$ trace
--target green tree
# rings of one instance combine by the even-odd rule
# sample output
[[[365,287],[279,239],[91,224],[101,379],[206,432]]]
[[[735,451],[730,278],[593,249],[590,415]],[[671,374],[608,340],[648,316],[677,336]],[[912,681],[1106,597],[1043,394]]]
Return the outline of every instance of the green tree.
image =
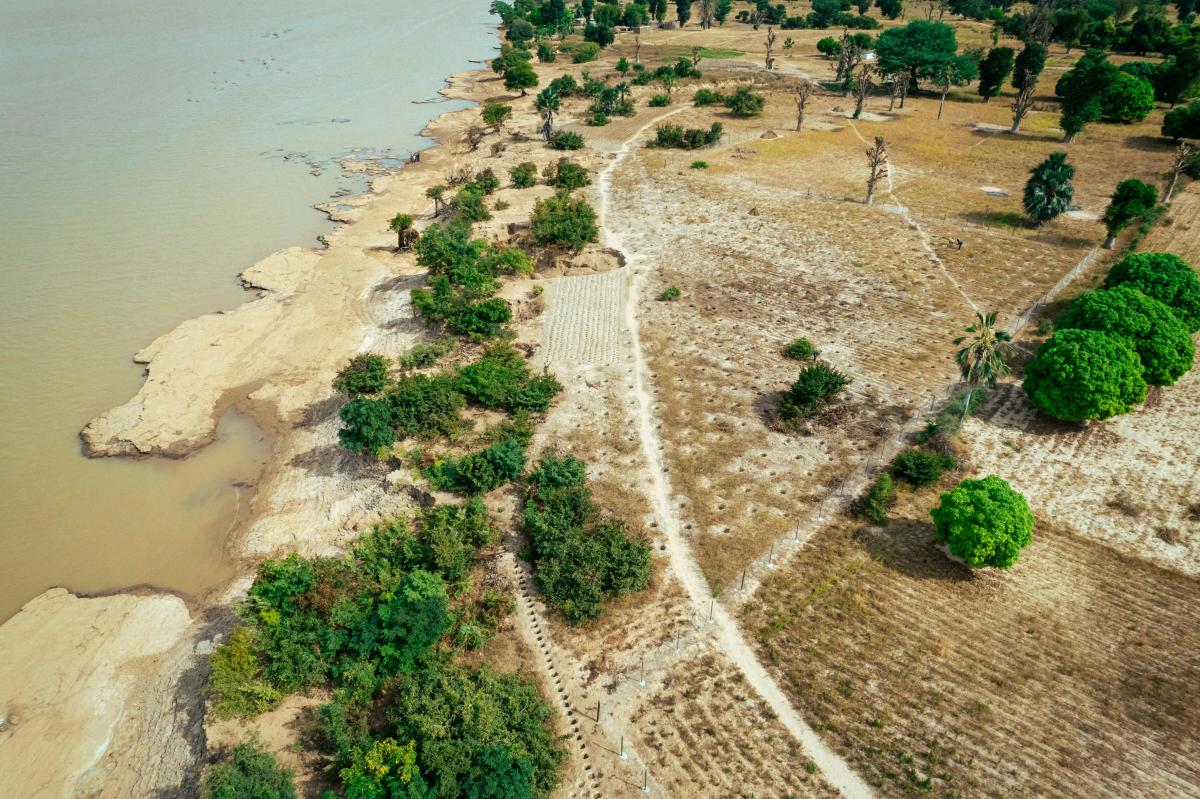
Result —
[[[410,793],[410,788],[418,787],[422,782],[417,764],[415,741],[410,741],[407,746],[401,746],[392,737],[374,741],[370,749],[353,751],[350,765],[339,772],[348,799],[406,799],[420,794]]]
[[[827,404],[852,382],[850,377],[822,362],[818,361],[801,369],[797,379],[783,397],[780,404],[780,416],[784,421],[789,422],[814,414]]]
[[[965,85],[976,79],[979,73],[979,65],[971,55],[964,54],[940,63],[931,69],[930,76],[931,80],[940,90],[939,108],[937,119],[941,118],[946,97],[951,86],[960,86]]]
[[[1000,93],[1001,87],[1013,70],[1015,58],[1015,51],[1008,47],[993,47],[979,66],[979,76],[978,92],[984,99],[985,103]]]
[[[345,448],[354,452],[372,454],[380,452],[391,446],[395,440],[395,433],[392,422],[392,405],[385,399],[373,399],[357,395],[339,411],[339,416],[344,426],[338,433],[339,440]]]
[[[971,397],[980,385],[988,387],[994,386],[998,378],[1009,373],[1007,359],[1016,353],[1010,333],[996,326],[997,312],[985,314],[977,311],[975,322],[965,328],[966,335],[954,339],[953,344],[960,347],[955,355],[962,379],[970,386],[964,406],[963,415],[964,420],[971,407]]]
[[[508,105],[500,103],[489,103],[482,108],[481,116],[484,123],[493,127],[494,133],[499,133],[501,125],[512,116],[512,107]]]
[[[1037,42],[1029,41],[1015,59],[1012,84],[1018,93],[1013,104],[1013,123],[1011,129],[1014,133],[1019,132],[1021,124],[1028,111],[1032,108],[1038,79],[1045,67],[1046,53],[1044,46]]]
[[[1163,99],[1173,107],[1182,100],[1200,94],[1200,40],[1193,39],[1191,42],[1179,48],[1171,58],[1161,66],[1156,87],[1161,93]]]
[[[1127,179],[1118,184],[1112,195],[1103,217],[1107,235],[1103,245],[1104,249],[1112,249],[1117,235],[1133,222],[1143,216],[1157,205],[1157,190],[1152,186],[1136,179]]]
[[[1163,136],[1174,139],[1195,139],[1200,138],[1200,99],[1184,107],[1175,108],[1167,112],[1164,118],[1161,130]]]
[[[881,74],[894,74],[907,71],[914,86],[921,80],[931,78],[947,65],[954,60],[957,54],[957,43],[954,29],[947,24],[923,20],[913,20],[903,27],[890,28],[881,33],[876,43],[877,65]]]
[[[1023,204],[1025,211],[1036,224],[1041,225],[1055,218],[1067,209],[1073,196],[1073,187],[1074,167],[1066,162],[1067,154],[1063,152],[1054,152],[1044,161],[1033,169],[1024,189]]]
[[[676,0],[676,12],[678,21],[681,28],[685,27],[691,16],[691,7],[693,0]]]
[[[230,754],[211,766],[203,782],[202,795],[205,799],[295,799],[296,792],[293,780],[293,772],[280,766],[272,755],[265,750],[254,740],[236,745]]]
[[[1022,549],[1032,543],[1034,517],[1025,498],[1000,477],[991,474],[981,480],[965,479],[953,490],[943,493],[939,506],[930,511],[937,537],[946,544],[951,554],[966,561],[973,568],[991,567],[1007,569],[1016,563]]]
[[[382,595],[368,634],[360,636],[355,644],[361,656],[375,661],[383,674],[411,673],[415,669],[418,659],[423,656],[451,625],[452,618],[449,612],[449,599],[441,576],[418,568],[411,572],[392,590]]]
[[[553,127],[554,115],[561,109],[561,97],[556,87],[550,86],[540,91],[535,100],[535,108],[541,113],[543,120],[542,134],[548,141],[553,133]]]
[[[515,188],[529,188],[537,184],[537,171],[536,164],[529,162],[523,162],[510,170],[510,177]]]
[[[405,214],[398,214],[389,221],[389,229],[397,234],[397,251],[409,249],[416,235],[413,226],[414,221],[411,215]]]
[[[756,116],[761,113],[765,106],[765,98],[755,94],[747,87],[741,86],[724,100],[725,105],[733,116],[740,118],[745,118]]]
[[[1132,411],[1134,406],[1145,399],[1147,388],[1140,359],[1127,339],[1092,330],[1064,329],[1057,332],[1041,345],[1027,367],[1023,387],[1031,402],[1050,416],[1067,421],[1082,421],[1092,419],[1104,419]]]
[[[733,0],[716,0],[716,4],[714,12],[714,17],[720,26],[722,27],[732,9],[733,5]]]
[[[538,77],[532,66],[526,61],[520,61],[510,66],[504,74],[506,88],[519,90],[522,97],[526,96],[527,90],[538,85]]]
[[[1102,118],[1109,120],[1126,123],[1145,119],[1154,107],[1154,90],[1150,83],[1143,79],[1118,69],[1112,76],[1111,80],[1103,95],[1101,109]]]
[[[832,37],[824,37],[819,39],[816,45],[818,51],[829,59],[839,54],[841,50],[841,45],[839,41]]]
[[[1089,49],[1073,68],[1061,77],[1056,85],[1056,91],[1062,102],[1060,121],[1067,142],[1073,142],[1086,125],[1101,119],[1104,113],[1105,98],[1120,73],[1116,66],[1108,62],[1106,53],[1098,49]]]
[[[903,0],[875,0],[876,5],[882,15],[891,20],[898,19],[903,13]]]
[[[347,365],[338,374],[333,383],[333,388],[337,391],[352,395],[377,393],[385,389],[391,382],[387,359],[382,356],[371,354],[361,354],[353,357]]]
[[[597,241],[599,236],[594,209],[583,199],[560,193],[553,197],[537,201],[531,219],[532,240],[540,246],[565,246],[579,253],[587,243]]]
[[[220,719],[238,716],[254,717],[276,706],[281,698],[280,692],[262,679],[262,665],[257,651],[254,628],[246,626],[238,626],[233,628],[228,641],[215,650],[210,659],[210,676],[205,690],[214,697],[213,711]]]
[[[1194,359],[1194,345],[1189,331],[1168,306],[1147,296],[1131,285],[1125,284],[1108,289],[1095,290],[1081,295],[1055,322],[1056,329],[1087,329],[1125,338],[1133,347],[1143,367],[1146,383],[1158,386],[1171,385],[1192,367]]]
[[[1103,285],[1104,289],[1122,285],[1130,285],[1149,297],[1170,307],[1192,334],[1200,330],[1200,279],[1190,264],[1177,256],[1169,253],[1135,253],[1126,256],[1111,267]]]

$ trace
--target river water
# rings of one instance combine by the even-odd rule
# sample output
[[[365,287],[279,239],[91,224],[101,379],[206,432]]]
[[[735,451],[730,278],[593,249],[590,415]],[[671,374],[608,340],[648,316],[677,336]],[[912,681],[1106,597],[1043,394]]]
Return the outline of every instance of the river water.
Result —
[[[233,574],[222,547],[245,491],[236,485],[255,477],[269,452],[253,423],[233,413],[222,421],[217,442],[186,460],[89,460],[81,456],[77,432],[91,417],[132,397],[143,378],[130,355],[182,320],[244,302],[236,273],[283,246],[311,244],[331,224],[310,205],[366,184],[337,165],[342,158],[402,158],[425,144],[416,134],[429,119],[461,103],[429,104],[447,76],[491,55],[496,42],[487,0],[320,0],[206,0],[0,0],[0,437],[0,622],[40,591],[58,584],[86,594],[145,584],[195,595]]]

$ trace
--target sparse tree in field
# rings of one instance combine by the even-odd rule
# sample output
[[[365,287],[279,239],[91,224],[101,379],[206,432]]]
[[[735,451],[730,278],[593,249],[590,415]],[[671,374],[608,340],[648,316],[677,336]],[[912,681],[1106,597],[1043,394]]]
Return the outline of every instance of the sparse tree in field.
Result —
[[[714,4],[714,0],[700,0],[700,19],[702,28],[707,29],[711,28],[715,9]]]
[[[1026,368],[1023,388],[1031,403],[1052,417],[1067,421],[1101,420],[1132,411],[1135,405],[1143,401],[1147,391],[1143,367],[1129,339],[1097,331],[1068,328],[1056,331],[1038,350]]]
[[[768,26],[768,32],[766,40],[766,47],[765,66],[768,71],[772,70],[774,60],[773,53],[774,45],[776,41],[776,34],[772,26]]]
[[[992,387],[998,378],[1009,373],[1007,359],[1016,353],[1010,333],[996,326],[997,312],[986,313],[976,312],[976,321],[965,328],[966,336],[960,336],[952,342],[959,347],[956,357],[962,379],[969,387],[963,411],[964,421],[970,409],[973,395],[980,385]]]
[[[538,86],[538,77],[532,66],[526,61],[518,61],[510,66],[504,74],[506,88],[519,90],[522,97],[527,96],[527,90]]]
[[[677,74],[673,72],[669,72],[658,76],[656,80],[666,91],[669,96],[673,92],[673,88],[677,85],[679,78]]]
[[[641,28],[640,26],[635,29],[635,55],[634,64],[641,64],[640,58],[641,36]]]
[[[994,474],[979,480],[965,479],[953,490],[943,493],[940,504],[930,512],[938,539],[945,543],[951,555],[963,560],[973,568],[992,567],[1006,569],[1016,563],[1022,549],[1031,543],[1035,521],[1026,499],[1006,481]]]
[[[972,57],[968,55],[962,55],[938,65],[931,73],[932,81],[940,88],[940,98],[937,118],[940,120],[943,112],[945,100],[950,87],[964,85],[975,79],[978,75],[978,66]]]
[[[557,90],[552,87],[547,87],[540,92],[535,100],[535,107],[541,114],[543,119],[542,134],[547,141],[552,137],[554,116],[561,109],[561,99]]]
[[[627,59],[623,56],[618,59],[615,67],[622,76],[626,76],[630,70],[631,66]]]
[[[862,108],[866,98],[874,87],[872,80],[872,71],[870,67],[863,65],[855,79],[854,92],[856,103],[853,119],[858,119],[861,114]]]
[[[1067,209],[1073,196],[1072,179],[1074,175],[1074,167],[1066,162],[1067,154],[1063,152],[1054,152],[1044,161],[1033,169],[1024,189],[1023,203],[1025,211],[1036,224],[1042,225],[1050,221]]]
[[[680,28],[685,27],[691,16],[691,7],[693,0],[676,0],[676,12],[677,18]]]
[[[1045,67],[1046,50],[1040,43],[1029,41],[1015,60],[1012,85],[1018,92],[1013,104],[1013,123],[1010,132],[1019,133],[1022,122],[1033,104],[1038,78]]]
[[[865,151],[868,159],[869,175],[867,181],[867,193],[865,204],[870,206],[873,202],[874,194],[879,181],[886,178],[888,174],[887,155],[886,145],[883,137],[875,136],[873,145]]]
[[[725,21],[732,10],[733,0],[716,0],[714,16],[719,25],[723,27]]]
[[[806,80],[801,80],[797,85],[795,98],[797,110],[797,119],[796,128],[797,132],[801,131],[805,115],[807,104],[812,95],[815,88],[814,84],[810,81]]]
[[[1013,71],[1015,58],[1015,51],[1008,47],[993,47],[979,65],[979,77],[978,92],[984,99],[984,103],[988,103],[991,98],[998,95],[1003,84]]]
[[[697,69],[702,59],[703,49],[700,45],[694,45],[691,49],[692,69]]]
[[[891,77],[891,87],[889,107],[889,111],[893,111],[897,97],[899,97],[900,103],[900,108],[903,109],[910,82],[910,75],[906,72],[895,73]]]
[[[389,223],[389,229],[397,233],[398,240],[397,247],[397,251],[402,251],[410,248],[417,235],[413,227],[413,217],[407,214],[397,214]]]
[[[445,206],[445,198],[446,186],[442,185],[435,185],[427,189],[425,193],[427,198],[431,199],[434,204],[434,217],[440,217]]]
[[[1186,143],[1181,142],[1174,152],[1170,169],[1167,174],[1167,182],[1163,192],[1162,204],[1169,204],[1181,174],[1185,171],[1192,156],[1192,148]]]
[[[1103,245],[1104,249],[1112,249],[1117,235],[1134,221],[1140,218],[1156,206],[1157,192],[1153,186],[1136,179],[1127,179],[1118,184],[1104,213],[1103,220],[1107,234]]]
[[[484,139],[486,132],[483,128],[477,125],[470,125],[464,133],[464,140],[467,146],[468,151],[473,152],[477,150]]]
[[[903,4],[902,0],[875,0],[876,5],[884,17],[893,20],[900,18],[903,13]]]
[[[494,133],[499,133],[501,128],[502,124],[512,116],[512,107],[501,103],[489,103],[482,108],[481,115],[482,119],[485,124],[492,126]]]

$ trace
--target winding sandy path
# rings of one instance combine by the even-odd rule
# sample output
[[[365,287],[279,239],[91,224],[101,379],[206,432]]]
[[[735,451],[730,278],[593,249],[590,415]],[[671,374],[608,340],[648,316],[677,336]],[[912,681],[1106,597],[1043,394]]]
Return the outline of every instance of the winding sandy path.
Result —
[[[873,797],[869,788],[841,757],[829,749],[792,706],[780,688],[759,662],[735,621],[722,605],[717,604],[680,532],[680,522],[671,501],[672,492],[662,456],[663,446],[657,434],[649,387],[649,371],[641,343],[637,312],[638,298],[646,278],[645,257],[626,249],[623,240],[607,225],[613,173],[628,155],[635,144],[650,127],[690,107],[683,106],[646,123],[625,141],[614,158],[600,173],[596,184],[600,199],[598,217],[603,245],[624,253],[632,276],[625,307],[625,318],[630,334],[634,365],[633,374],[639,436],[650,471],[649,496],[658,522],[665,535],[670,564],[694,605],[710,609],[710,619],[719,647],[737,666],[753,689],[768,705],[788,731],[802,746],[828,783],[849,799]]]

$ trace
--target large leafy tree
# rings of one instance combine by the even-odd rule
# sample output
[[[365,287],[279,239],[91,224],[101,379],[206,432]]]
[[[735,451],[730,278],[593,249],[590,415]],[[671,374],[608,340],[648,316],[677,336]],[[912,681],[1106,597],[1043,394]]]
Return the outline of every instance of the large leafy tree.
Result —
[[[1032,107],[1038,79],[1045,66],[1046,51],[1043,45],[1034,41],[1029,41],[1015,59],[1012,85],[1018,92],[1013,104],[1013,117],[1012,132],[1018,132],[1025,116]]]
[[[985,104],[993,97],[998,95],[1003,84],[1014,69],[1015,51],[1008,47],[993,47],[979,65],[979,77],[978,92],[984,99]]]
[[[1193,138],[1200,138],[1200,100],[1192,102],[1188,106],[1171,109],[1164,117],[1161,132],[1163,136],[1174,139]]]
[[[1157,205],[1157,190],[1153,186],[1136,179],[1127,179],[1118,184],[1112,195],[1103,217],[1107,235],[1103,246],[1107,249],[1112,249],[1117,235],[1134,221],[1140,218]]]
[[[1042,344],[1026,368],[1023,388],[1032,403],[1050,416],[1067,421],[1103,419],[1129,412],[1145,398],[1147,388],[1140,360],[1128,339],[1093,330],[1062,329]]]
[[[1117,69],[1103,93],[1101,109],[1102,119],[1126,123],[1144,119],[1154,109],[1154,88],[1146,79]]]
[[[1056,329],[1083,329],[1094,330],[1125,338],[1131,343],[1141,362],[1146,382],[1157,386],[1171,385],[1192,367],[1194,359],[1194,345],[1190,334],[1185,326],[1168,306],[1147,296],[1133,286],[1126,284],[1107,289],[1095,290],[1080,296],[1055,322]]]
[[[1172,57],[1161,66],[1156,88],[1161,92],[1162,98],[1173,106],[1182,100],[1200,93],[1200,40],[1194,38],[1191,42],[1178,49]]]
[[[954,28],[944,23],[921,20],[914,20],[903,27],[891,28],[880,34],[876,43],[877,65],[881,74],[894,74],[907,71],[914,86],[920,80],[933,78],[956,58],[957,44]]]
[[[1200,279],[1190,264],[1177,256],[1169,253],[1135,253],[1125,257],[1111,268],[1103,284],[1104,289],[1122,285],[1129,285],[1140,290],[1144,294],[1170,307],[1191,333],[1200,331]]]
[[[993,386],[998,378],[1010,372],[1006,359],[1015,354],[1015,349],[1010,332],[996,327],[997,315],[995,311],[987,314],[976,312],[976,321],[964,329],[968,335],[957,337],[953,343],[960,347],[955,356],[962,379],[970,386],[964,409],[964,419],[970,408],[973,394],[980,385]]]
[[[1067,142],[1072,142],[1087,124],[1099,120],[1103,115],[1105,97],[1119,72],[1116,66],[1107,61],[1107,56],[1101,49],[1089,49],[1073,68],[1061,77],[1056,85],[1056,92],[1063,102],[1060,121]]]
[[[538,76],[528,61],[518,61],[507,68],[504,74],[506,88],[519,90],[522,97],[527,95],[527,90],[538,86]]]
[[[542,246],[565,246],[579,253],[587,243],[596,241],[599,235],[595,211],[584,199],[572,197],[568,194],[561,193],[536,203],[531,219],[532,236],[535,243]]]
[[[954,489],[943,494],[939,506],[931,510],[937,536],[946,544],[951,554],[964,560],[974,568],[991,567],[1008,569],[1017,561],[1021,550],[1032,542],[1034,517],[1025,498],[1000,477],[991,474],[981,480],[965,479]]]
[[[1067,154],[1063,152],[1054,152],[1044,161],[1033,169],[1024,189],[1023,204],[1025,211],[1036,224],[1041,225],[1055,218],[1067,209],[1073,196],[1073,187],[1074,167],[1067,163]]]

